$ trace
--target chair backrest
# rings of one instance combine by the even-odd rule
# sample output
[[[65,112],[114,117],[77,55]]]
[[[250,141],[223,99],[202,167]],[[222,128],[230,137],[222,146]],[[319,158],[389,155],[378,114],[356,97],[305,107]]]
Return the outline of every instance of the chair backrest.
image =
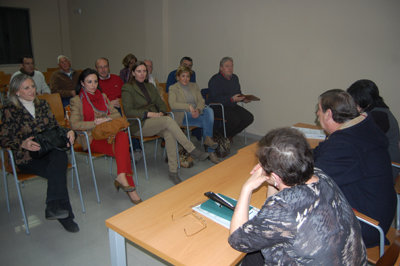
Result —
[[[55,93],[53,94],[46,94],[38,95],[38,98],[46,100],[50,106],[51,110],[60,126],[66,126],[63,104],[62,105],[61,97],[59,93]]]
[[[206,104],[208,104],[208,100],[209,90],[208,88],[203,88],[201,91],[201,93],[204,99]]]
[[[166,91],[166,83],[159,83],[159,84],[163,90],[165,93]]]
[[[163,100],[165,103],[167,108],[167,112],[171,112],[171,108],[169,104],[168,93],[164,91],[163,94]]]

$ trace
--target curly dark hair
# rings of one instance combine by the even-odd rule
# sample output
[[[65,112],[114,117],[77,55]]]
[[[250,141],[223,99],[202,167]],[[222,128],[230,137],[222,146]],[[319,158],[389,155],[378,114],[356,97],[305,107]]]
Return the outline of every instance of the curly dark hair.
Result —
[[[257,156],[262,167],[268,176],[273,172],[279,176],[285,185],[289,186],[293,186],[306,183],[312,176],[314,165],[312,151],[304,135],[299,130],[287,127],[275,129],[266,134],[259,142],[258,147]]]

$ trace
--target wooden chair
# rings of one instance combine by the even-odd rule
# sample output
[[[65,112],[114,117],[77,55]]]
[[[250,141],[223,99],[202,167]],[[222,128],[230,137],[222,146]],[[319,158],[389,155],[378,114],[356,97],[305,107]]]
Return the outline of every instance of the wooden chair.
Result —
[[[5,187],[6,201],[8,212],[10,212],[9,198],[8,191],[8,184],[6,176],[9,173],[13,175],[16,186],[21,211],[25,226],[25,230],[26,234],[30,234],[29,227],[22,196],[21,187],[21,182],[22,184],[26,181],[38,177],[37,175],[31,174],[20,173],[15,164],[12,151],[10,149],[6,149],[0,148],[1,166],[3,174],[4,185]],[[82,195],[79,176],[77,168],[76,160],[74,151],[72,146],[71,149],[71,163],[68,164],[68,169],[72,168],[71,175],[72,181],[75,177],[78,189],[80,199],[81,203],[82,212],[85,213],[85,209]],[[3,154],[6,150],[7,155]]]
[[[167,107],[167,111],[170,112],[174,113],[175,112],[182,112],[184,113],[184,117],[186,124],[186,126],[182,125],[181,128],[182,129],[186,132],[187,136],[187,137],[190,141],[190,132],[194,129],[199,128],[196,126],[189,126],[187,113],[186,110],[175,109],[171,109],[170,104],[169,106],[168,92],[167,94],[165,90],[163,93],[163,100],[165,103]],[[203,144],[203,140],[202,138],[202,142]]]
[[[373,227],[378,230],[380,237],[380,245],[372,248],[367,248],[367,253],[368,261],[373,264],[377,264],[378,260],[384,255],[385,251],[389,249],[389,246],[385,246],[384,243],[385,237],[384,233],[382,229],[379,225],[379,222],[355,210],[353,210],[356,216],[359,221],[367,224],[368,225]],[[399,231],[392,227],[391,226],[389,230],[386,235],[386,236],[390,242],[390,243],[394,243],[397,238]],[[396,256],[396,264],[387,264],[390,265],[400,265],[400,258]],[[380,265],[384,265],[386,264],[382,264]]]
[[[83,137],[85,142],[86,142],[87,148],[88,149],[84,149],[82,145],[76,141],[74,144],[74,148],[75,152],[82,154],[86,156],[86,163],[89,164],[90,169],[91,173],[97,201],[99,203],[101,202],[99,194],[99,192],[97,184],[97,180],[93,161],[98,158],[104,157],[106,160],[107,156],[107,155],[102,153],[92,152],[90,147],[90,143],[89,136],[87,132],[83,130],[73,130],[77,133],[78,137]],[[69,105],[65,107],[65,109],[66,117],[70,118],[70,105]],[[110,176],[112,172],[112,158],[110,161]],[[69,125],[69,120],[68,123]]]
[[[379,246],[367,249],[368,261],[374,264],[376,264],[380,257],[382,257],[386,249],[388,249],[388,246],[385,247],[384,243],[385,237],[384,233],[382,229],[379,225],[379,222],[355,210],[354,212],[359,221],[363,222],[370,226],[374,227],[379,232],[380,238]],[[398,229],[390,227],[388,233],[387,231],[386,238],[391,242],[389,243],[394,243],[395,239],[398,234]],[[400,199],[399,194],[400,178],[397,178],[395,185],[395,187],[397,194],[397,209],[399,209]],[[397,212],[396,225],[397,227],[398,221],[399,213]],[[400,258],[399,258],[396,265],[400,265]]]
[[[54,93],[52,94],[43,94],[36,96],[40,99],[42,99],[46,100],[49,105],[51,110],[60,126],[64,127],[69,128],[69,122],[65,115],[64,108],[62,104],[61,97],[59,93]]]
[[[10,80],[11,78],[11,74],[5,74],[3,71],[1,75],[0,73],[0,103],[3,104],[4,104],[8,94]]]
[[[37,175],[31,174],[20,173],[17,168],[14,159],[12,151],[10,149],[0,148],[0,156],[1,164],[0,166],[2,170],[4,186],[6,198],[6,203],[8,212],[10,212],[10,208],[8,188],[7,175],[12,174],[15,182],[20,205],[21,211],[23,217],[25,228],[26,234],[30,234],[29,227],[22,196],[21,188],[21,184],[28,180],[38,177]],[[74,180],[74,176],[75,176],[79,194],[81,203],[82,212],[85,213],[85,209],[81,189],[80,182],[75,155],[73,147],[71,147],[71,163],[68,164],[68,169],[72,168],[71,175],[71,180]],[[7,154],[4,153],[7,152]]]
[[[399,262],[400,244],[400,235],[398,230],[397,233],[397,234],[393,242],[390,246],[385,252],[383,256],[377,261],[376,266],[386,266],[399,265],[400,262]],[[397,264],[395,264],[396,262],[397,260]]]
[[[129,129],[130,139],[131,142],[131,138],[135,138],[139,140],[141,145],[142,149],[143,162],[145,170],[145,176],[148,181],[148,173],[146,156],[144,148],[144,143],[147,142],[155,140],[156,141],[155,146],[154,154],[154,158],[156,161],[157,154],[158,140],[162,138],[161,137],[157,135],[151,136],[144,136],[143,137],[141,120],[138,118],[127,118],[128,121],[132,121],[138,122],[140,135],[139,136],[131,135],[131,133]],[[120,104],[121,112],[124,117],[126,117],[122,103],[122,101],[120,98]],[[136,165],[135,168],[136,170]]]
[[[399,230],[400,230],[400,195],[400,175],[399,175],[396,180],[395,185],[395,190],[397,194],[397,199],[398,205],[397,203],[396,218],[396,229]],[[392,167],[399,168],[400,168],[400,164],[396,162],[392,162]]]
[[[224,106],[220,103],[209,103],[208,97],[209,95],[209,89],[207,88],[205,88],[201,90],[201,93],[207,105],[212,106],[217,106],[221,108],[221,110],[222,118],[216,117],[213,118],[217,121],[221,121],[222,123],[224,135],[225,139],[226,137],[226,126],[225,124],[227,120],[225,118]]]

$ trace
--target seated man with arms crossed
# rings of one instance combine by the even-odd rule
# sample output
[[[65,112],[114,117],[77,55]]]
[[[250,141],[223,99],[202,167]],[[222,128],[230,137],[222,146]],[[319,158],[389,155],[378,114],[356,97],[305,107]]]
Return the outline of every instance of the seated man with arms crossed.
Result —
[[[380,226],[386,234],[394,218],[396,206],[396,195],[393,182],[390,157],[388,151],[388,140],[384,134],[374,122],[371,116],[365,113],[359,114],[353,99],[347,92],[339,89],[333,89],[325,92],[319,96],[317,116],[322,127],[329,135],[325,141],[321,142],[314,151],[315,166],[327,173],[339,186],[352,208],[378,221]],[[367,247],[372,247],[379,244],[379,231],[361,222],[363,240]]]

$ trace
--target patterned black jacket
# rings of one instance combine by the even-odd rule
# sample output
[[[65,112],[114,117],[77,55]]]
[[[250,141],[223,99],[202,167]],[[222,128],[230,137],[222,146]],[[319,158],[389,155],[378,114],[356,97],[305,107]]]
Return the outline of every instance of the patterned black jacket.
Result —
[[[10,148],[13,152],[14,158],[17,165],[25,164],[32,159],[28,150],[23,149],[21,146],[22,142],[29,137],[33,136],[34,133],[38,133],[48,128],[58,127],[59,126],[48,104],[45,100],[36,99],[35,102],[35,119],[21,103],[19,107],[10,102],[7,103],[2,109],[2,123],[0,126],[0,146],[4,148]],[[66,133],[69,130],[65,129]]]

